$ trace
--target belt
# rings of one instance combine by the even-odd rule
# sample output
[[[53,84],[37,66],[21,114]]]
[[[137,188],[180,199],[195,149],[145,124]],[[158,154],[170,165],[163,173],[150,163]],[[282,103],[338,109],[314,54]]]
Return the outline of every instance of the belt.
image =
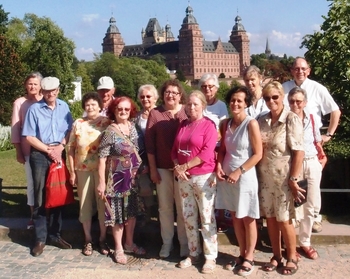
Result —
[[[59,143],[51,143],[46,145],[50,146],[57,146],[61,144]]]
[[[309,157],[304,157],[304,159],[302,160],[307,161],[312,160],[318,158],[316,156],[313,156]]]

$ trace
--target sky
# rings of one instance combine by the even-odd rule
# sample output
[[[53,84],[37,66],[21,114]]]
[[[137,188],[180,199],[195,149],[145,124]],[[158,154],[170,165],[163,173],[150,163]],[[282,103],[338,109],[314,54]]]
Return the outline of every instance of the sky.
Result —
[[[323,21],[322,17],[327,15],[330,2],[325,0],[189,0],[74,0],[50,0],[44,1],[2,0],[0,3],[5,11],[10,13],[9,18],[15,17],[23,19],[25,13],[33,13],[40,17],[48,17],[53,21],[63,30],[66,37],[74,41],[76,46],[75,54],[78,59],[89,61],[93,60],[94,55],[102,52],[102,42],[108,27],[111,16],[115,17],[117,26],[126,45],[141,44],[141,30],[146,27],[149,19],[156,17],[162,27],[169,23],[175,38],[179,33],[182,22],[186,15],[185,10],[189,4],[193,9],[193,13],[204,37],[208,42],[220,39],[224,42],[228,41],[237,14],[242,18],[242,23],[250,39],[250,54],[264,53],[266,45],[266,39],[268,38],[271,51],[275,55],[303,56],[307,49],[300,49],[303,36],[318,31]]]

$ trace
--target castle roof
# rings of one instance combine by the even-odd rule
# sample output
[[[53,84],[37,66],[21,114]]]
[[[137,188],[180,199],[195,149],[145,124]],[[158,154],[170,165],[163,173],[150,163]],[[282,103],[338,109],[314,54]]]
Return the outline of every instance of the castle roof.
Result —
[[[174,41],[170,42],[166,42],[162,43],[154,44],[150,46],[145,46],[141,44],[125,46],[121,54],[123,56],[131,57],[134,56],[151,56],[157,54],[177,53],[179,50],[179,42],[177,41]]]
[[[241,22],[242,20],[240,16],[238,14],[235,19],[235,23],[236,22],[232,29],[232,31],[245,31],[245,29]]]
[[[158,33],[157,35],[160,37],[164,36],[163,35],[162,31],[163,31],[157,19],[156,18],[152,18],[150,19],[149,19],[145,32],[145,36],[148,37],[152,37],[154,36],[154,32]]]
[[[186,16],[183,20],[183,24],[197,24],[196,18],[193,15],[193,10],[191,6],[189,4],[188,7],[186,9]]]
[[[203,41],[203,52],[215,52],[216,48],[217,50],[218,41]],[[221,42],[222,46],[226,53],[237,53],[237,51],[234,46],[230,43]]]
[[[107,33],[120,33],[119,30],[116,25],[116,19],[113,17],[111,17],[109,21],[110,25],[107,30]]]

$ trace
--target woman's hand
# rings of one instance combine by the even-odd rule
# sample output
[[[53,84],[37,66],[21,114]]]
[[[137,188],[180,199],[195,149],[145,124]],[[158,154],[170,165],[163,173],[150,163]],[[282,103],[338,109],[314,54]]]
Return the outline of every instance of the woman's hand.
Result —
[[[106,188],[106,184],[104,183],[99,183],[96,189],[98,197],[101,199],[103,199],[105,192]]]
[[[70,177],[69,181],[71,185],[75,186],[77,183],[77,179],[75,171],[72,171],[70,175]]]
[[[161,182],[161,178],[159,172],[158,173],[157,169],[154,169],[150,168],[150,177],[152,182],[156,184],[159,184]]]
[[[180,180],[184,180],[188,181],[188,176],[190,175],[187,171],[187,162],[186,164],[180,165],[176,165],[174,168],[174,175]]]
[[[301,188],[300,188],[296,181],[289,180],[288,183],[289,186],[292,192],[294,200],[298,202],[302,202],[300,201],[306,197],[304,195],[305,193],[307,191]]]
[[[239,179],[241,175],[241,172],[239,168],[238,168],[232,172],[228,175],[227,181],[232,184],[235,184]]]
[[[226,180],[225,173],[222,169],[221,166],[218,165],[216,171],[216,175],[218,179],[218,180],[222,181]]]

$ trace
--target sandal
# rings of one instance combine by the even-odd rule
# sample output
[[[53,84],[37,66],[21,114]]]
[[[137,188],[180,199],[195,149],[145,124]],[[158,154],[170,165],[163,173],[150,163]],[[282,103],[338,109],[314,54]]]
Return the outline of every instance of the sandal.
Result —
[[[124,255],[124,250],[119,250],[114,252],[114,258],[117,264],[118,263],[124,265],[128,264],[127,263],[127,258],[125,254]]]
[[[182,269],[187,268],[195,264],[199,263],[199,256],[195,257],[189,256],[187,258],[179,262],[180,263],[176,266]]]
[[[224,269],[231,271],[232,271],[237,267],[241,265],[244,261],[244,257],[240,255],[240,256],[233,261],[231,261],[224,266]]]
[[[283,265],[282,256],[279,260],[276,256],[273,256],[270,260],[270,262],[269,263],[265,263],[262,269],[266,272],[272,272],[279,268],[283,267]],[[276,261],[277,262],[277,266],[272,263],[272,261]]]
[[[205,274],[209,274],[213,273],[213,272],[216,267],[216,260],[208,260],[208,258],[202,268],[201,273]]]
[[[86,256],[91,256],[93,252],[93,249],[92,244],[93,243],[89,242],[85,244],[82,250],[82,254]]]
[[[302,249],[305,254],[307,258],[314,260],[316,260],[318,257],[319,256],[317,251],[311,246],[307,247],[301,247],[303,246],[299,247]]]
[[[125,252],[128,253],[138,255],[145,255],[146,253],[145,249],[141,247],[138,247],[135,243],[130,246],[126,245],[126,244],[124,245],[125,249]]]
[[[237,273],[237,275],[242,276],[247,276],[251,274],[253,272],[254,268],[254,261],[251,261],[247,259],[244,259],[244,260],[241,266],[240,265],[240,269]],[[251,266],[250,268],[246,266],[243,266],[243,263],[246,262],[250,264]]]
[[[286,264],[291,263],[292,263],[296,266],[294,267],[289,267],[285,266],[283,269],[283,273],[281,274],[286,275],[293,275],[297,272],[298,268],[298,263],[297,261],[292,259],[288,259],[286,263]],[[289,273],[286,273],[287,272]]]
[[[104,241],[100,241],[99,244],[99,252],[103,255],[108,255],[110,252],[110,250],[108,246]]]

